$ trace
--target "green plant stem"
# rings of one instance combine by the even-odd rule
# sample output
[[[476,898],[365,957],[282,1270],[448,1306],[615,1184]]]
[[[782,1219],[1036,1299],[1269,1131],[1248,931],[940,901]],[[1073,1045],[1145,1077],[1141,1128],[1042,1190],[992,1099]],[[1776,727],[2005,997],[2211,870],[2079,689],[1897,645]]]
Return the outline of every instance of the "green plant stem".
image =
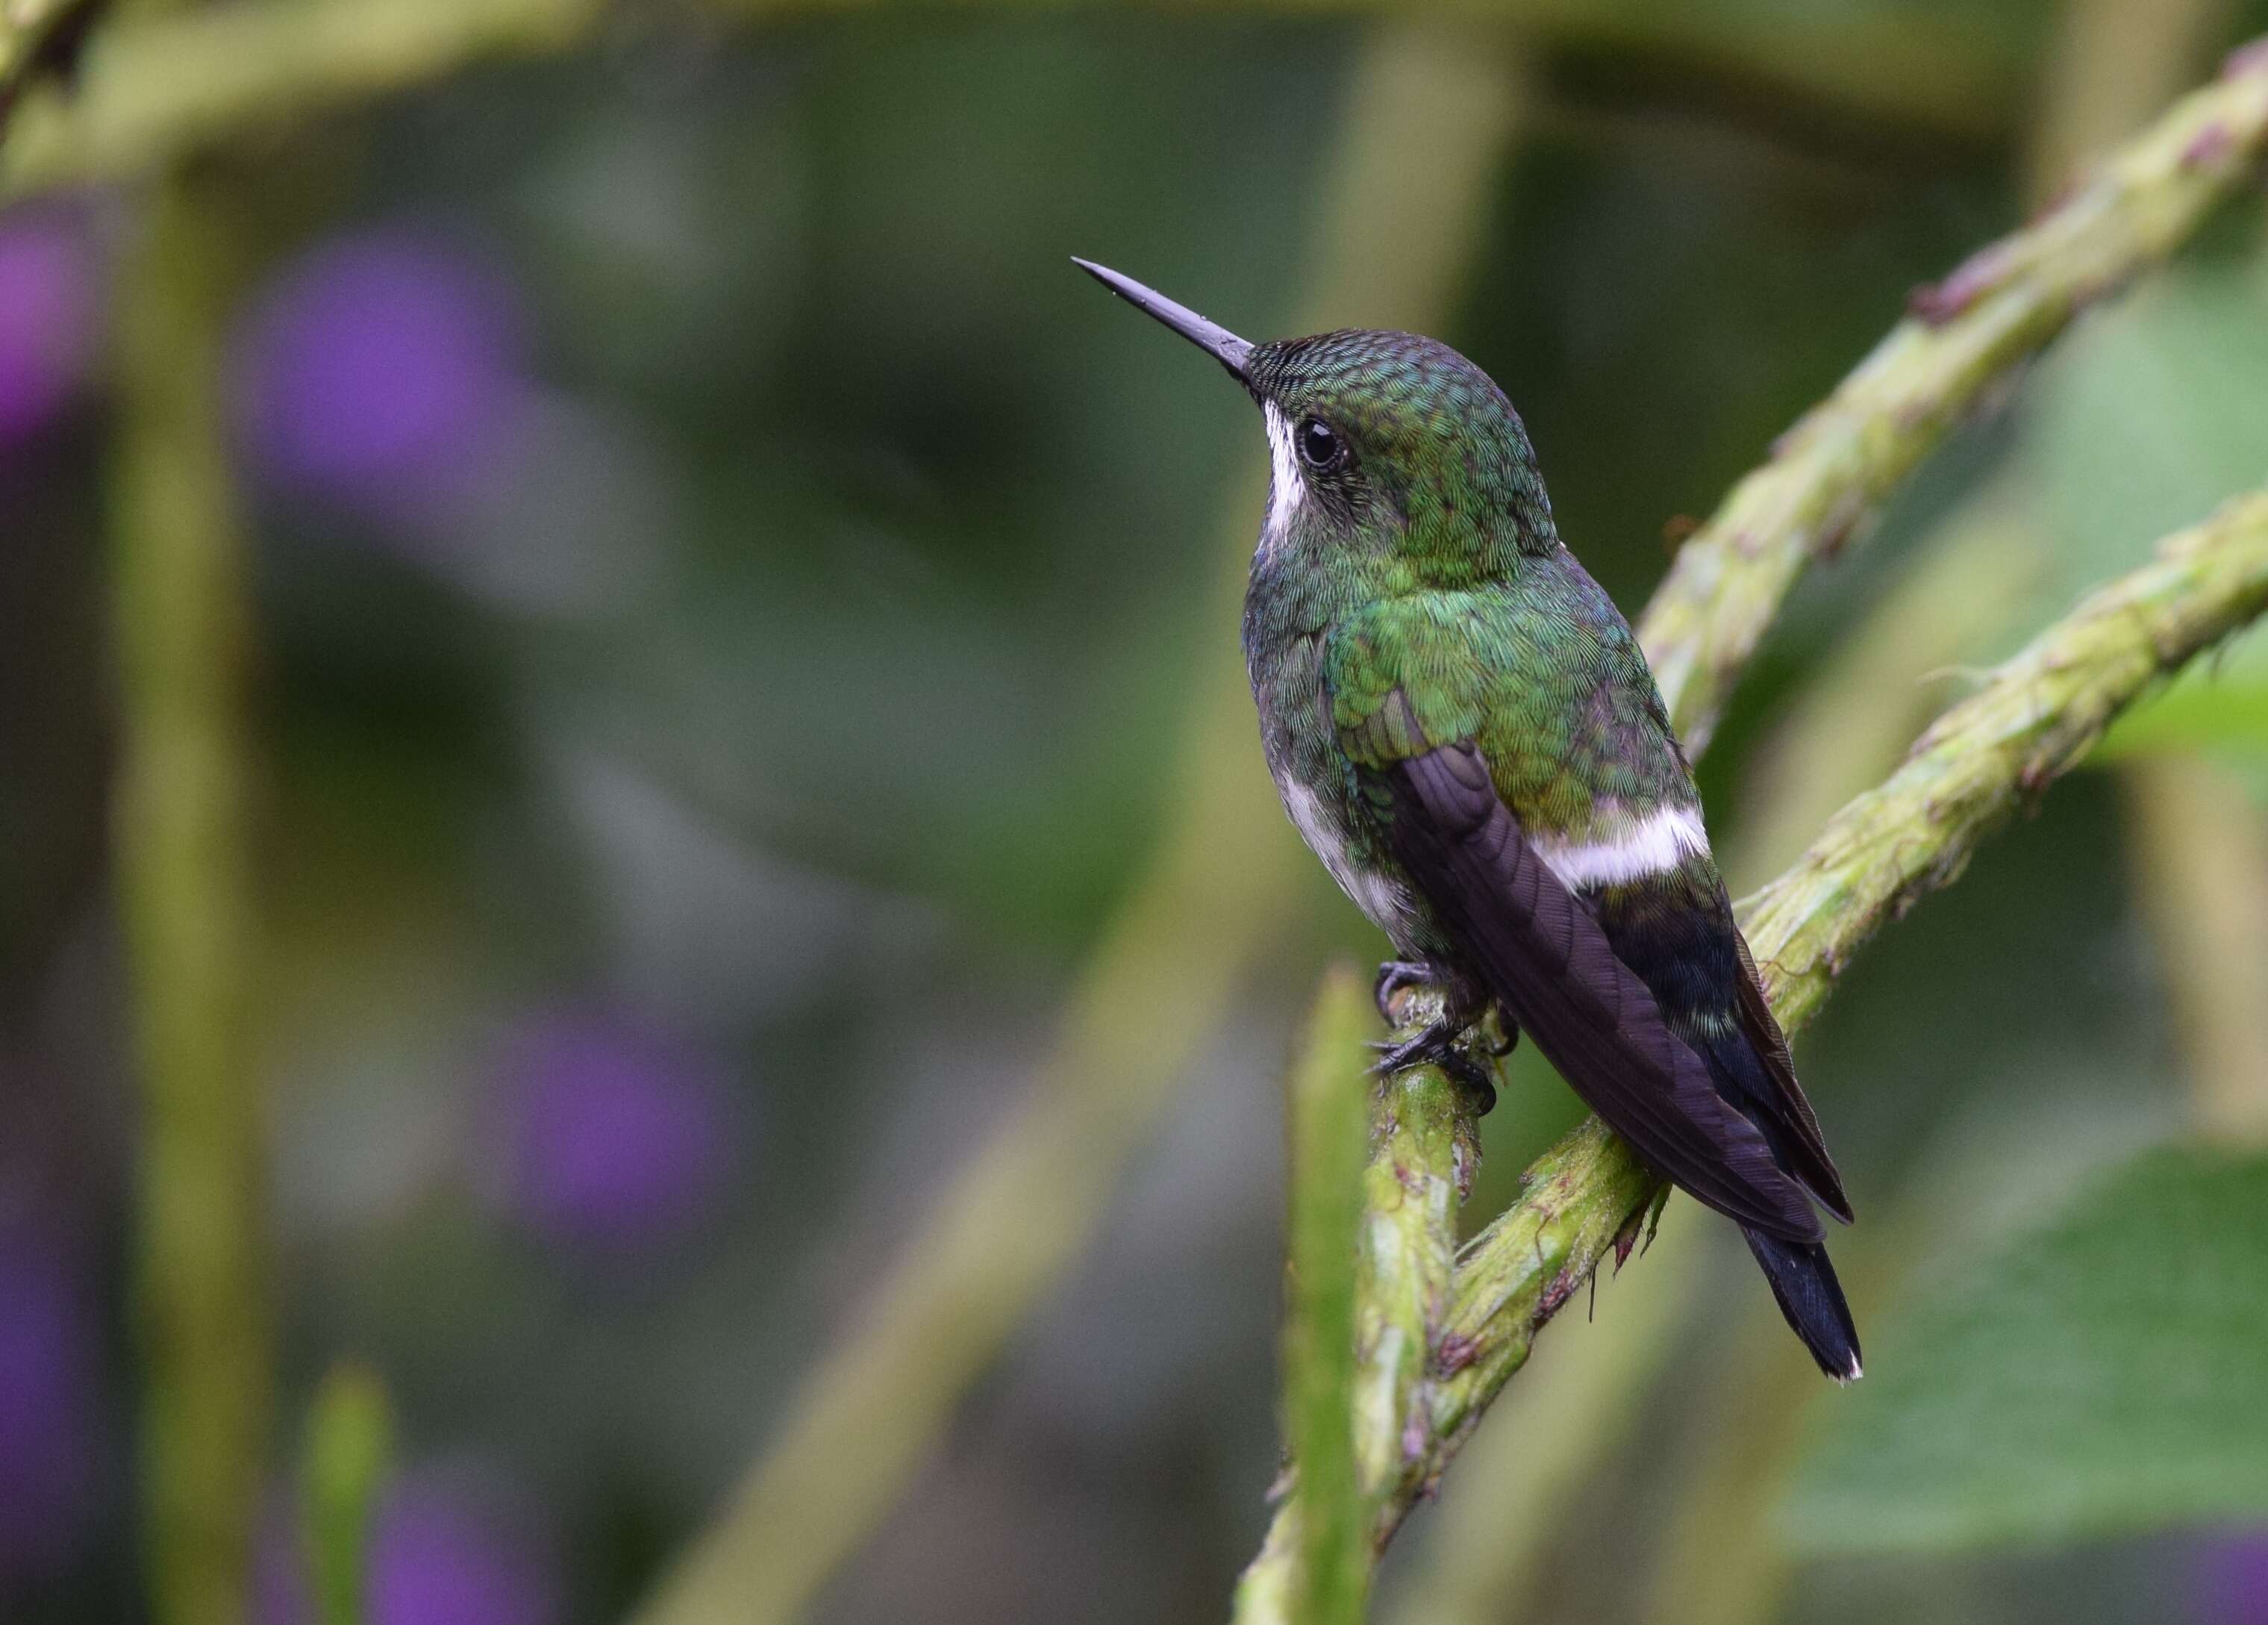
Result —
[[[302,1542],[320,1625],[359,1625],[365,1617],[367,1555],[375,1511],[393,1469],[394,1443],[392,1414],[382,1382],[375,1370],[349,1362],[332,1368],[310,1405],[302,1451],[298,1486]]]
[[[1626,1289],[1602,1290],[1596,1321],[1565,1342],[1556,1338],[1539,1350],[1539,1358],[1498,1395],[1462,1450],[1456,1486],[1429,1515],[1424,1547],[1407,1589],[1397,1597],[1390,1617],[1399,1625],[1486,1625],[1519,1615],[1519,1600],[1532,1594],[1550,1555],[1561,1547],[1593,1474],[1629,1444],[1646,1414],[1643,1396],[1687,1345],[1680,1333],[1699,1302],[1707,1275],[1706,1232],[1714,1216],[1687,1202],[1665,1209],[1659,1234],[1648,1239],[1644,1278]]]
[[[2102,589],[1995,671],[1979,691],[1950,709],[1918,740],[1904,766],[1882,786],[1845,806],[1793,868],[1748,900],[1743,911],[1750,942],[1771,989],[1774,1010],[1791,1031],[1805,1024],[1826,998],[1833,979],[1874,926],[1955,877],[1983,834],[2081,758],[2114,716],[2156,679],[2254,618],[2268,601],[2268,491],[2234,499],[2205,522],[2161,543],[2158,559]]]
[[[2235,55],[2219,80],[2191,94],[2109,159],[2092,179],[2025,228],[1978,252],[1939,284],[1917,292],[1911,312],[1824,401],[1779,438],[1771,461],[1742,480],[1681,550],[1638,630],[1675,722],[1690,751],[1705,746],[1738,676],[1805,565],[1854,539],[1888,494],[2002,378],[2057,336],[2077,313],[2173,253],[2218,203],[2242,186],[2268,147],[2268,46],[2258,41]]]
[[[1085,1247],[1124,1166],[1177,1097],[1189,1061],[1233,1010],[1240,988],[1314,881],[1254,754],[1246,677],[1233,646],[1211,639],[1161,855],[1078,979],[1058,1044],[1026,1104],[965,1166],[876,1292],[865,1315],[784,1409],[781,1429],[713,1522],[677,1560],[637,1617],[645,1625],[790,1621],[875,1525],[933,1443],[955,1402],[996,1355],[1035,1301]],[[1323,327],[1358,309],[1414,329],[1435,324],[1455,295],[1513,120],[1518,63],[1459,40],[1397,27],[1372,39],[1354,80],[1341,150],[1318,177],[1325,218],[1300,317]],[[1233,625],[1262,491],[1256,467],[1228,502],[1223,575],[1208,620]],[[1192,937],[1189,920],[1212,922]]]
[[[269,1422],[269,1284],[261,1221],[263,1171],[254,1065],[248,1039],[250,929],[241,672],[246,636],[245,563],[228,469],[219,384],[226,281],[207,193],[177,180],[159,188],[142,239],[128,254],[118,281],[116,426],[112,469],[114,622],[119,668],[120,731],[114,805],[117,883],[130,970],[142,1094],[136,1304],[144,1378],[140,1459],[153,1617],[169,1625],[236,1625],[244,1616],[247,1561]]]
[[[1369,1575],[1367,1500],[1357,1437],[1364,1407],[1348,1404],[1357,1380],[1357,1230],[1364,1215],[1367,1086],[1361,1064],[1372,1018],[1360,978],[1343,964],[1326,973],[1287,1091],[1290,1271],[1284,1343],[1285,1423],[1299,1470],[1290,1500],[1296,1511],[1299,1617],[1311,1625],[1359,1625],[1366,1612]]]
[[[490,55],[557,52],[586,39],[604,11],[603,0],[235,0],[232,3],[119,21],[100,30],[89,48],[79,85],[40,88],[25,97],[0,150],[0,202],[56,188],[125,178],[237,137],[439,78]]]
[[[1478,1158],[1477,1100],[1432,1066],[1401,1068],[1369,1089],[1369,1156],[1361,1181],[1360,1224],[1354,1256],[1356,1295],[1351,1379],[1333,1398],[1343,1422],[1351,1412],[1351,1437],[1359,1467],[1360,1535],[1351,1549],[1366,1589],[1377,1551],[1369,1533],[1400,1479],[1410,1437],[1410,1421],[1428,1414],[1434,1348],[1448,1303],[1455,1256],[1457,1211]],[[1284,1497],[1262,1550],[1239,1583],[1233,1616],[1239,1625],[1307,1620],[1294,1584],[1307,1521],[1303,1496]],[[1443,1004],[1438,989],[1417,987],[1403,991],[1395,1002],[1395,1039],[1415,1037],[1440,1016]],[[1357,1041],[1368,1030],[1367,1001],[1358,1008]],[[1307,1457],[1295,1443],[1293,1456],[1304,1478]]]
[[[1852,953],[1882,923],[1956,876],[1983,835],[2083,757],[2116,713],[2161,677],[2268,609],[2268,491],[2235,499],[2205,522],[2161,543],[2157,561],[2106,587],[1992,673],[1978,691],[1940,717],[1888,782],[1848,804],[1793,868],[1742,905],[1741,914],[1775,1014],[1792,1035],[1815,1014]],[[1490,1402],[1529,1355],[1536,1333],[1633,1230],[1660,1190],[1625,1146],[1591,1119],[1529,1168],[1522,1197],[1473,1241],[1455,1273],[1451,1303],[1435,1345],[1428,1414],[1413,1421],[1404,1473],[1381,1508],[1375,1533],[1381,1545],[1434,1483]],[[1265,1591],[1268,1577],[1248,1570],[1246,1588]],[[1273,1538],[1254,1568],[1279,1561]]]
[[[440,78],[489,57],[555,55],[585,43],[617,8],[593,0],[227,0],[174,17],[122,18],[100,30],[82,84],[28,94],[18,126],[0,152],[0,202],[52,188],[122,179],[206,146]],[[1702,70],[1764,84],[1767,92],[1972,137],[1999,133],[2030,66],[1989,32],[1929,24],[1886,6],[1854,13],[1787,5],[1778,14],[1654,5],[1646,0],[1427,0],[1435,21],[1491,26],[1582,48],[1681,58]],[[14,29],[0,20],[0,85],[19,85],[42,41],[82,0],[16,0]],[[755,25],[873,9],[876,0],[712,0],[711,11]],[[1159,0],[1160,9],[1197,18],[1213,16],[1353,12],[1359,0],[1251,0],[1205,9]],[[1051,16],[1058,8],[1022,0],[968,0],[968,11]]]
[[[1474,1239],[1455,1274],[1451,1305],[1435,1349],[1436,1381],[1421,1445],[1409,1451],[1402,1481],[1381,1518],[1381,1542],[1390,1537],[1418,1499],[1427,1494],[1495,1394],[1527,1359],[1536,1331],[1580,1289],[1618,1242],[1629,1243],[1634,1222],[1660,1192],[1657,1183],[1619,1139],[1591,1118],[1528,1167],[1521,1198]]]
[[[1448,1304],[1454,1263],[1458,1211],[1478,1160],[1477,1101],[1434,1067],[1405,1067],[1382,1081],[1372,1094],[1371,1156],[1364,1180],[1357,1348],[1362,1379],[1354,1397],[1365,1497],[1373,1513],[1400,1474],[1410,1417],[1422,1413],[1432,1373],[1431,1355]],[[1395,1041],[1417,1037],[1442,1014],[1437,990],[1410,989],[1395,1004]]]

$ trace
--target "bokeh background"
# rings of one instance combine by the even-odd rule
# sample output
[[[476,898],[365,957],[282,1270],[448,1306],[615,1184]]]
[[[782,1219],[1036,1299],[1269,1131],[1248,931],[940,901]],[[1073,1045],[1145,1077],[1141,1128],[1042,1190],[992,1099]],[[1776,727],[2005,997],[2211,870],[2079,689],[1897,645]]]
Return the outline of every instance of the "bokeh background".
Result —
[[[1555,0],[1491,8],[592,7],[389,89],[247,120],[173,168],[41,190],[0,218],[0,1618],[40,1622],[158,1618],[136,1507],[137,1439],[151,1418],[145,1089],[120,885],[121,624],[172,610],[114,590],[136,439],[119,387],[158,233],[196,235],[219,312],[209,395],[240,544],[245,1022],[220,1065],[256,1111],[258,1246],[237,1284],[267,1312],[225,1356],[265,1371],[254,1621],[317,1620],[298,1480],[318,1385],[346,1362],[393,1417],[367,1557],[370,1625],[572,1625],[631,1617],[795,1414],[905,1260],[950,1252],[940,1206],[1038,1099],[1084,1100],[1027,1137],[1050,1184],[1002,1232],[1037,1262],[938,1349],[946,1390],[863,1413],[841,1452],[909,1455],[806,1611],[814,1621],[1212,1619],[1265,1523],[1282,1225],[1278,1082],[1296,1019],[1326,960],[1382,949],[1275,813],[1235,669],[1235,582],[1258,514],[1263,439],[1217,371],[1071,270],[1072,252],[1120,266],[1254,338],[1319,325],[1420,325],[1467,350],[1523,411],[1571,544],[1634,616],[1681,532],[1937,277],[2268,26],[2260,0]],[[2228,1142],[2268,1126],[2268,664],[2241,648],[2149,713],[1859,960],[1799,1056],[1866,1222],[1845,1245],[1870,1347],[1869,1410],[1812,1382],[1731,1236],[1673,1208],[1660,1248],[1562,1319],[1386,1569],[1388,1621],[2268,1622],[2268,1488],[2226,1460],[2169,1478],[2085,1457],[2102,1393],[2064,1392],[2073,1461],[1908,1461],[1898,1442],[1986,1431],[1969,1377],[2030,1355],[2040,1326],[1999,1326],[1992,1261],[2044,1223],[2080,1224],[2138,1151],[2202,1127]],[[1974,672],[2170,531],[2268,475],[2268,210],[2249,195],[2136,292],[2093,314],[1922,470],[1863,549],[1806,580],[1705,763],[1704,788],[1736,891],[1766,879]],[[1487,1127],[1477,1222],[1576,1110],[1527,1060]],[[2111,1287],[2136,1382],[2178,1385],[2200,1356]],[[2243,1201],[2142,1257],[2179,1273],[2208,1228],[2261,1272],[2268,1218]],[[1184,961],[1206,996],[1126,970]]]

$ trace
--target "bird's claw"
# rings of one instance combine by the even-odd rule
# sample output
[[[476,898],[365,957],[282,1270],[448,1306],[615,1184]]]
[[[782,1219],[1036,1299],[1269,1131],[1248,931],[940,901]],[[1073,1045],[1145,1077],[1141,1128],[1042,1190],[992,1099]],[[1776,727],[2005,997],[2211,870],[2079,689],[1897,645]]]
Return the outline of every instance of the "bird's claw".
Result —
[[[1477,1115],[1485,1115],[1496,1104],[1497,1093],[1490,1069],[1476,1060],[1459,1041],[1462,1030],[1440,1022],[1403,1040],[1380,1042],[1373,1046],[1381,1053],[1371,1071],[1376,1075],[1386,1075],[1418,1065],[1434,1065],[1456,1082],[1473,1090],[1479,1099]]]
[[[1423,962],[1388,960],[1381,964],[1373,989],[1374,1002],[1381,1018],[1390,1023],[1395,1019],[1391,1006],[1394,995],[1406,987],[1433,983],[1439,979],[1432,966]]]

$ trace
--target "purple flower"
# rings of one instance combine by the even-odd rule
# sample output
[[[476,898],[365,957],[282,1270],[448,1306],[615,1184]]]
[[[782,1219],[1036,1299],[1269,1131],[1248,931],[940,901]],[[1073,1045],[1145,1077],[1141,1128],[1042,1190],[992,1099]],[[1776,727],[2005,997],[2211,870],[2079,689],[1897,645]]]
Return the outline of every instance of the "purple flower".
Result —
[[[44,211],[0,221],[0,447],[13,447],[29,439],[58,416],[83,378],[92,336],[96,301],[97,258],[84,234],[68,215]]]
[[[711,1208],[733,1159],[731,1101],[713,1071],[680,1045],[658,1035],[603,1016],[564,1010],[529,1020],[512,1032],[504,1046],[497,1084],[496,1129],[502,1153],[500,1196],[515,1216],[556,1242],[609,1253],[636,1251],[681,1235]]]
[[[427,1471],[407,1475],[384,1497],[366,1547],[364,1596],[366,1625],[555,1625],[563,1614],[555,1552],[513,1497],[468,1474]],[[313,1625],[315,1616],[301,1536],[284,1503],[265,1533],[257,1570],[254,1614],[261,1625]]]
[[[2237,1531],[2214,1537],[2202,1547],[2198,1567],[2195,1618],[2213,1625],[2268,1625],[2268,1527],[2250,1531]]]
[[[408,517],[451,502],[478,480],[506,443],[526,391],[519,364],[518,319],[508,289],[499,277],[463,254],[436,242],[394,232],[373,231],[332,240],[288,265],[258,302],[239,340],[239,382],[245,429],[257,464],[282,484],[352,506]]]
[[[529,1532],[525,1519],[508,1515],[489,1497],[452,1482],[430,1480],[410,1481],[389,1499],[369,1549],[367,1616],[371,1625],[551,1625],[561,1614],[556,1565],[545,1544]]]
[[[75,1556],[94,1510],[102,1448],[95,1376],[99,1343],[91,1312],[62,1252],[26,1237],[0,1240],[0,1581],[51,1574]]]

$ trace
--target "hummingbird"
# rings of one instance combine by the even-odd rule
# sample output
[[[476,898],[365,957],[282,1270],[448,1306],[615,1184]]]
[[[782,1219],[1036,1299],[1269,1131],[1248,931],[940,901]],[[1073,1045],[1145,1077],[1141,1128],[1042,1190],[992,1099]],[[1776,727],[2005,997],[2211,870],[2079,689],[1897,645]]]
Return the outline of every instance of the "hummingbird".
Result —
[[[1395,989],[1420,980],[1443,990],[1442,1017],[1383,1055],[1384,1068],[1432,1060],[1462,1076],[1479,1071],[1469,1045],[1491,1016],[1512,1041],[1522,1033],[1654,1172],[1738,1224],[1787,1322],[1828,1376],[1845,1384],[1862,1375],[1857,1331],[1825,1249],[1820,1208],[1847,1224],[1852,1213],[1716,869],[1692,776],[1642,650],[1624,616],[1561,541],[1526,428],[1505,394],[1480,368],[1446,344],[1406,332],[1350,329],[1254,344],[1117,271],[1074,259],[1105,286],[1214,358],[1259,407],[1271,461],[1268,499],[1244,602],[1241,637],[1266,761],[1291,822],[1347,896],[1393,942],[1376,988],[1382,1013]]]

